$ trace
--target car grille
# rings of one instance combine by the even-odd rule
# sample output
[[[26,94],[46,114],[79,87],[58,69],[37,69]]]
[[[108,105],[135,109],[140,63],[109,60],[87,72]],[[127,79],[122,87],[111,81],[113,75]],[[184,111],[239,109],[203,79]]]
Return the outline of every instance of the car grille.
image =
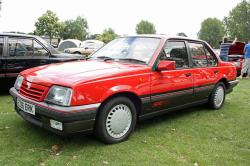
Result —
[[[43,101],[45,97],[45,96],[47,93],[49,88],[48,87],[33,83],[29,82],[25,80],[24,80],[21,87],[19,91],[20,94],[30,99],[37,101]]]

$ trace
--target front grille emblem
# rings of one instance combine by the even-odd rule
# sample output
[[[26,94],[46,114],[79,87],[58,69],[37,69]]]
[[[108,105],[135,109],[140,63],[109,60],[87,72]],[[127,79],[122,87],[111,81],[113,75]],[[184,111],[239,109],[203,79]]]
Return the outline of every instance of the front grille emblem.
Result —
[[[31,85],[31,83],[27,82],[27,88],[30,89]]]

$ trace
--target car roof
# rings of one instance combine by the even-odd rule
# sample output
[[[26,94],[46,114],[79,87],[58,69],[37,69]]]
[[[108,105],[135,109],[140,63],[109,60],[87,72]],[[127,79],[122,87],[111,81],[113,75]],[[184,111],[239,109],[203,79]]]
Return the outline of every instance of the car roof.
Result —
[[[39,36],[25,34],[13,33],[0,33],[0,36],[9,36],[22,37],[31,37],[36,38]]]
[[[194,39],[186,37],[180,36],[169,35],[163,34],[141,34],[139,35],[132,35],[120,36],[123,37],[145,37],[154,38],[169,39],[175,39],[179,40],[177,39],[181,39],[193,41],[205,42],[203,41],[198,39]]]

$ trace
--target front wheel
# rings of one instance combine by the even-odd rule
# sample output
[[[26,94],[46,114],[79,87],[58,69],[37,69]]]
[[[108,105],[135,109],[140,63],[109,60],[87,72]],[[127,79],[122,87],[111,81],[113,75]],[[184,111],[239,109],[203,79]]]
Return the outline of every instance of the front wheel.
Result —
[[[129,99],[125,97],[116,97],[107,102],[99,111],[100,111],[98,117],[97,116],[96,131],[97,137],[103,141],[104,143],[108,143],[109,144],[121,142],[127,139],[133,131],[135,127],[136,121],[136,109],[132,101]]]
[[[225,99],[225,87],[224,83],[221,82],[217,84],[216,85],[213,91],[209,97],[209,106],[213,109],[217,110],[221,108],[223,106]]]

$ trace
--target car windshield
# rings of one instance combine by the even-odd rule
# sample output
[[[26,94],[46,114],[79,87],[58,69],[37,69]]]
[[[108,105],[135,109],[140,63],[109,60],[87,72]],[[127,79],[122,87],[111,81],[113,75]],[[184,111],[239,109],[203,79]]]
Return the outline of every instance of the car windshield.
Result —
[[[153,55],[159,45],[161,39],[157,38],[139,37],[126,37],[124,38],[119,38],[114,40],[107,44],[91,56],[91,58],[121,61],[129,61],[135,63],[143,63],[148,64],[149,61]]]
[[[41,37],[37,37],[37,38],[49,51],[53,54],[59,54],[59,52],[52,46],[43,39]]]

